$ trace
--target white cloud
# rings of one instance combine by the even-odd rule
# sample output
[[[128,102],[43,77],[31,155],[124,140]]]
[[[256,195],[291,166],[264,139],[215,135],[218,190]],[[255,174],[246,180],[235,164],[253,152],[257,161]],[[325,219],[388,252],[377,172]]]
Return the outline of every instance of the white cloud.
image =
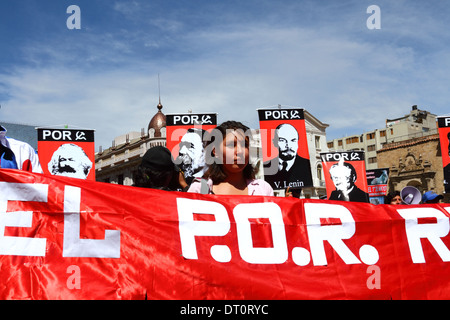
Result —
[[[186,22],[174,20],[175,15],[154,20],[142,29],[120,28],[98,33],[87,31],[65,39],[57,38],[44,42],[34,41],[22,49],[31,64],[17,66],[8,74],[2,75],[0,89],[8,98],[2,104],[1,114],[5,121],[17,122],[18,114],[23,122],[44,125],[68,124],[96,129],[97,144],[107,148],[114,137],[146,127],[155,112],[158,99],[157,74],[161,73],[161,96],[165,113],[184,112],[217,112],[221,121],[237,119],[253,127],[258,126],[256,109],[279,104],[307,108],[315,117],[331,125],[328,130],[330,139],[346,133],[358,133],[383,126],[385,118],[393,118],[407,113],[412,104],[429,107],[431,112],[443,114],[448,98],[445,86],[449,79],[445,71],[450,62],[445,50],[418,47],[396,39],[414,39],[413,31],[397,31],[389,26],[393,20],[386,6],[381,6],[383,18],[381,31],[354,30],[346,33],[356,24],[353,20],[338,30],[322,25],[311,27],[290,23],[275,25],[266,21],[239,20],[205,28],[186,28]],[[134,2],[128,7],[117,1],[113,9],[129,18],[142,9],[142,2]],[[147,32],[152,24],[161,26],[159,34]],[[418,36],[424,42],[436,41],[417,30]],[[365,10],[357,20],[365,27]],[[332,16],[323,14],[322,21],[330,21]],[[430,30],[437,30],[436,26],[426,26]]]

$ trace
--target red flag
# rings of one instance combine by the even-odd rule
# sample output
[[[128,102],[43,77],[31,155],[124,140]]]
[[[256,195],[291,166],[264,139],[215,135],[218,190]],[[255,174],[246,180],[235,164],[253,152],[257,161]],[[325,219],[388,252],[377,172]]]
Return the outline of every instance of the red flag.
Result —
[[[37,174],[16,170],[0,169],[0,258],[0,299],[299,299],[450,299],[449,204],[414,205],[375,205],[364,203],[256,196],[233,196],[205,195],[137,188],[63,177]]]

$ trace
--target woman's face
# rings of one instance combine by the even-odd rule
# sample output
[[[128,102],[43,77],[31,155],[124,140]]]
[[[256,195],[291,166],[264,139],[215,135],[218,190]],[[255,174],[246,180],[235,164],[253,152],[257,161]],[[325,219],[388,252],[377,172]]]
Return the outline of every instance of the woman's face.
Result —
[[[222,144],[221,143],[220,151],[222,158],[223,163],[222,165],[225,171],[230,173],[234,173],[242,171],[246,166],[249,162],[249,139],[245,135],[242,130],[227,130],[227,133]]]

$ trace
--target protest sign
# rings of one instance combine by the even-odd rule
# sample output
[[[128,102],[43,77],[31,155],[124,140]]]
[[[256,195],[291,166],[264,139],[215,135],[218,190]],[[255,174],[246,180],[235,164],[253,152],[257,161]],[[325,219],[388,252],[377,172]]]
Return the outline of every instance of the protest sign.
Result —
[[[214,128],[217,126],[217,113],[195,114],[190,113],[186,114],[166,114],[166,147],[171,151],[174,161],[184,173],[186,181],[190,183],[194,177],[201,177],[206,167],[204,148],[207,142],[205,132]]]
[[[322,153],[320,154],[325,174],[325,179],[327,194],[327,199],[332,200],[353,201],[360,202],[368,202],[369,200],[367,192],[368,188],[367,185],[366,172],[364,158],[364,152],[360,151],[344,151],[340,152],[334,152]]]
[[[367,183],[368,187],[368,192],[369,198],[371,203],[376,204],[384,204],[384,196],[386,196],[388,190],[389,168],[380,168],[378,169],[366,170]]]
[[[271,185],[274,190],[280,190],[289,188],[294,189],[313,186],[312,179],[304,116],[304,109],[283,109],[258,109],[261,139],[263,156],[264,178]]]
[[[52,128],[37,128],[38,134],[38,151],[40,163],[45,174],[59,175],[78,178],[82,179],[95,180],[95,153],[94,130],[86,129],[70,129],[66,128],[62,129]]]
[[[450,193],[450,116],[445,117],[439,117],[437,118],[440,141],[441,150],[443,166],[444,176],[444,185],[445,193]]]

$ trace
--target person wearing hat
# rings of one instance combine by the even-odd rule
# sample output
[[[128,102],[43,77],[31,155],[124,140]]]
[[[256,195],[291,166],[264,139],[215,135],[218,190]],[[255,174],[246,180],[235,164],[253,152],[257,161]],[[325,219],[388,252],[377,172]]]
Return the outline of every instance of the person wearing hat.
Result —
[[[174,163],[170,151],[165,147],[159,145],[148,150],[144,155],[138,169],[138,173],[136,177],[135,186],[139,187],[150,188],[173,191],[185,188],[187,185],[183,178],[183,174]]]
[[[439,203],[442,198],[443,200],[443,196],[437,194],[432,191],[426,191],[422,197],[422,203],[425,204],[435,203]]]

